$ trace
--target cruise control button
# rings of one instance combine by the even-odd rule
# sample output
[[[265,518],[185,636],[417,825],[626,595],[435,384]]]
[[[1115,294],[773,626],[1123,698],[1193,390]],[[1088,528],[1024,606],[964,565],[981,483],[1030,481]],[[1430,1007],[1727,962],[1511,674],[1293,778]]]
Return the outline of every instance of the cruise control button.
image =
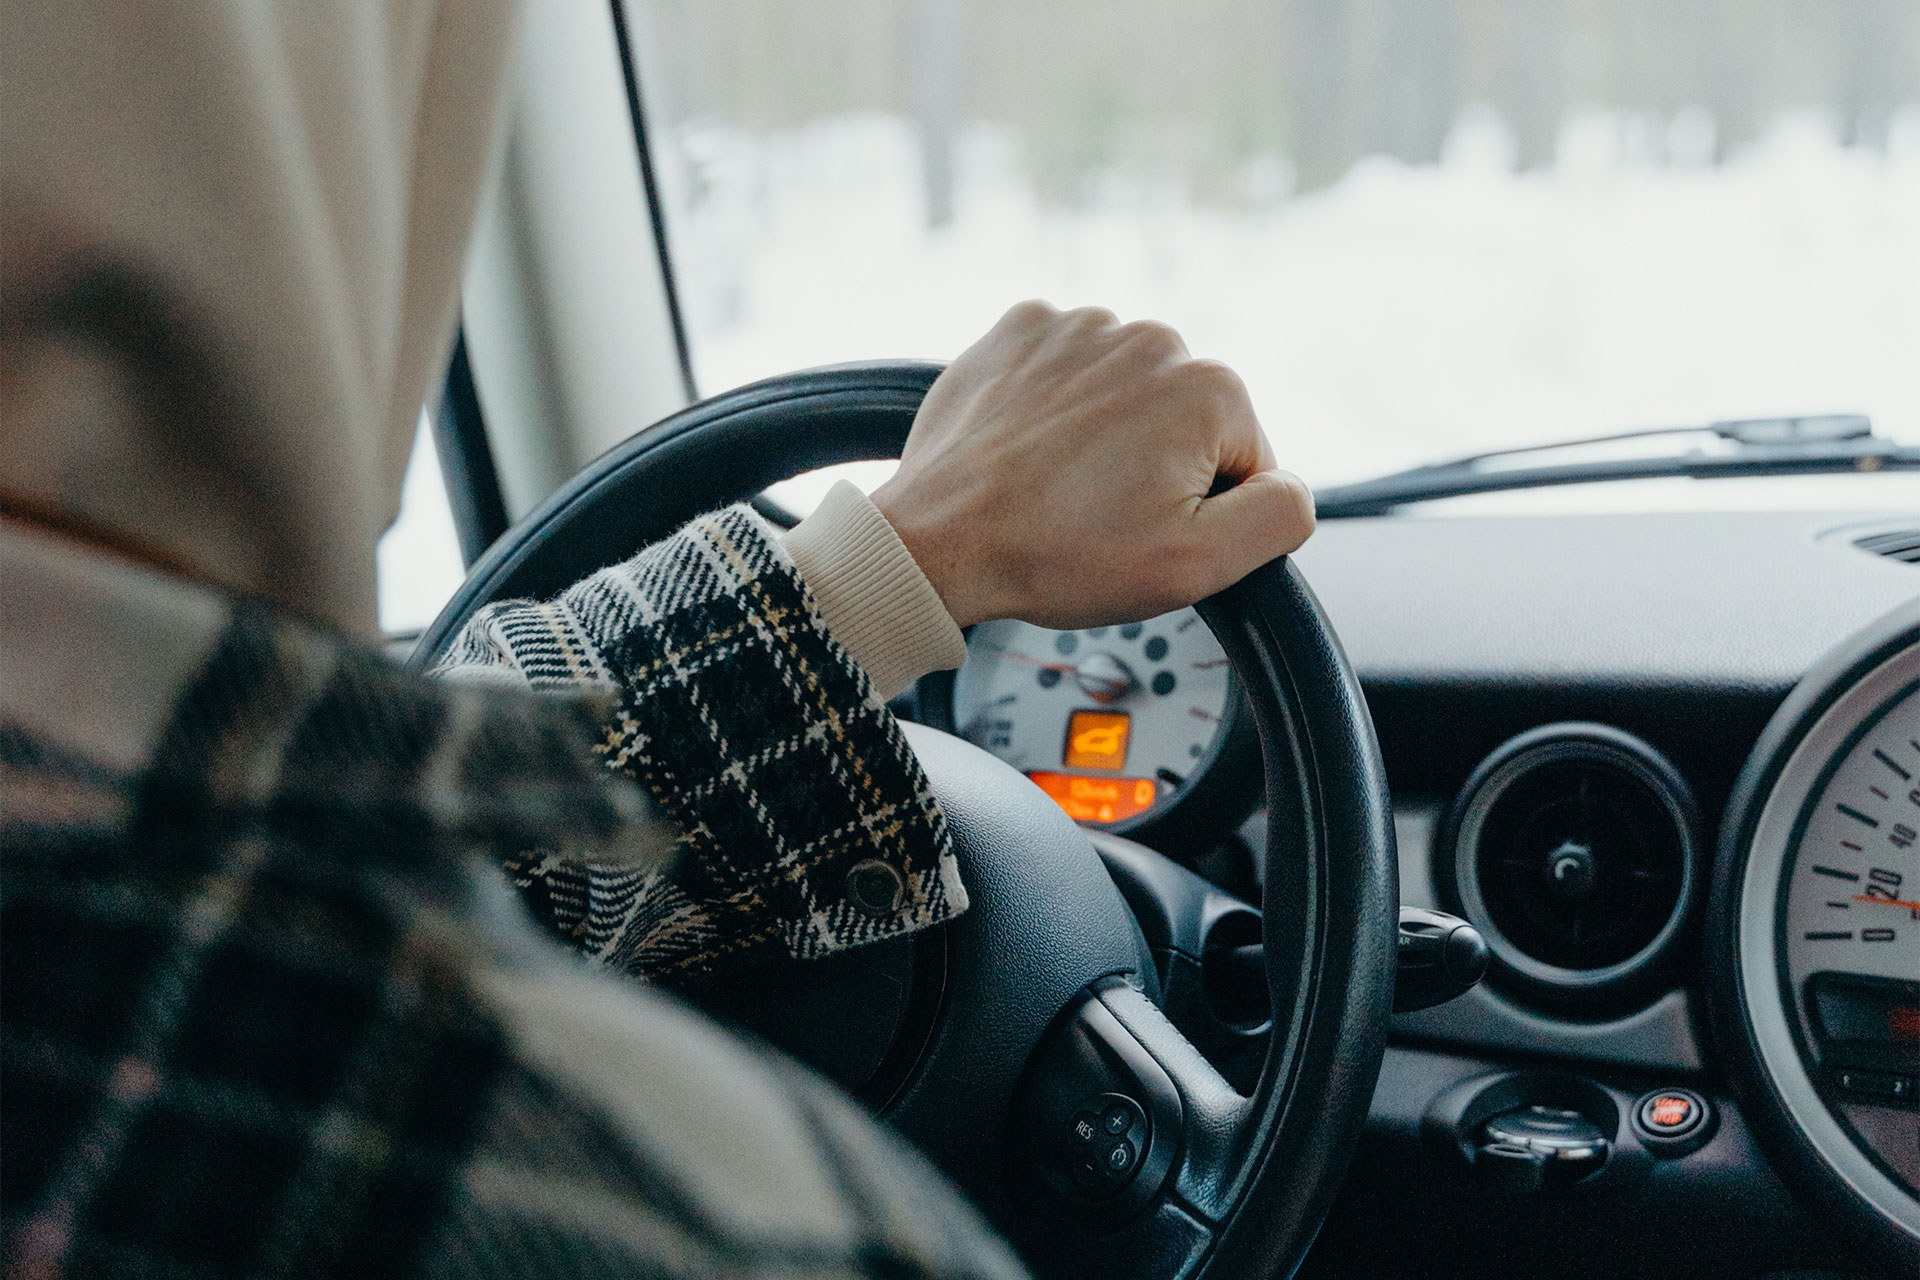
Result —
[[[1119,1190],[1117,1180],[1106,1172],[1104,1166],[1091,1163],[1083,1163],[1074,1167],[1073,1176],[1075,1185],[1083,1195],[1093,1199],[1100,1199]]]
[[[1090,1146],[1100,1134],[1100,1118],[1090,1112],[1081,1112],[1074,1117],[1071,1123],[1071,1136],[1075,1144],[1081,1146]]]
[[[1132,1127],[1134,1120],[1132,1112],[1124,1105],[1116,1104],[1107,1110],[1102,1121],[1105,1131],[1112,1135],[1123,1135]]]
[[[1115,1174],[1125,1173],[1132,1168],[1135,1156],[1134,1148],[1123,1139],[1109,1147],[1104,1156],[1104,1162],[1108,1171]]]

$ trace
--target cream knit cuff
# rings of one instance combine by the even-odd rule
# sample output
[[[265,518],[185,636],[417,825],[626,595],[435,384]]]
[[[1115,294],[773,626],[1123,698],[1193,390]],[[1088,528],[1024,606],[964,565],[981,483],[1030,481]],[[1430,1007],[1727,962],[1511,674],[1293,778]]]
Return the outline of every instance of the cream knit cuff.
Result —
[[[884,516],[859,488],[844,480],[833,486],[813,513],[780,539],[791,557],[835,640],[864,668],[882,700],[890,698],[930,671],[958,667],[968,656],[963,636],[938,594]]]

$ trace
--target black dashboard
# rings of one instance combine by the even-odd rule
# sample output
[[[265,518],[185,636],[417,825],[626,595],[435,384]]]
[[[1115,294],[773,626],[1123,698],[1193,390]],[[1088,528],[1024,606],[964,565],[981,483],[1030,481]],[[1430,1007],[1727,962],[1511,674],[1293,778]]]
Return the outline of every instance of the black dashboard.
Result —
[[[1572,722],[1611,725],[1649,743],[1668,759],[1690,787],[1702,820],[1701,855],[1710,850],[1735,780],[1774,709],[1827,652],[1880,616],[1920,596],[1920,567],[1861,550],[1855,542],[1903,521],[1898,513],[1699,514],[1358,520],[1326,524],[1299,556],[1364,683],[1395,798],[1404,902],[1444,906],[1435,881],[1435,848],[1445,814],[1477,765],[1504,743],[1539,726]],[[1709,1064],[1697,994],[1698,959],[1682,949],[1667,989],[1610,1017],[1554,1016],[1485,984],[1458,1002],[1399,1018],[1399,1031],[1411,1041],[1548,1054],[1649,1069],[1699,1072]]]
[[[1723,816],[1769,720],[1824,655],[1919,595],[1920,513],[1804,513],[1523,516],[1428,515],[1328,521],[1297,557],[1341,636],[1366,692],[1395,800],[1402,903],[1466,914],[1494,941],[1494,973],[1451,1003],[1397,1016],[1364,1141],[1304,1274],[1320,1276],[1529,1274],[1754,1276],[1799,1270],[1876,1271],[1889,1259],[1757,1139],[1708,1015],[1708,909]],[[1065,755],[1127,717],[1115,681],[1132,680],[1142,712],[1164,684],[1184,726],[1126,788],[1235,820],[1236,785],[1185,776],[1185,757],[1231,774],[1232,715],[1200,734],[1222,699],[1215,691],[1173,694],[1171,672],[1211,666],[1201,652],[1182,663],[1177,621],[1099,637],[1101,669],[1001,637],[992,653],[1023,663],[998,683],[962,669],[958,712],[952,683],[922,687],[922,716],[968,734],[966,703],[1000,707],[1013,680],[1050,691],[1079,679],[1095,710],[1066,712]],[[1447,1125],[1484,1123],[1474,1099],[1496,1095],[1548,1118],[1581,1110],[1615,1130],[1614,1166],[1578,1185],[1490,1189]],[[1119,824],[1128,834],[1247,892],[1203,825],[1144,814]],[[1891,1101],[1894,1178],[1920,1178],[1906,1167],[1911,1096]],[[1500,850],[1530,841],[1549,850],[1549,872],[1513,871]],[[1902,1047],[1857,1080],[1906,1081]],[[1061,733],[1051,720],[1028,737],[1054,751]],[[1908,939],[1881,984],[1901,987]],[[1259,813],[1224,844],[1260,839]],[[1589,896],[1596,864],[1617,892]],[[1152,726],[1136,712],[1136,745]],[[1025,725],[1003,732],[1017,750]]]
[[[1403,902],[1452,904],[1445,818],[1478,765],[1505,742],[1540,726],[1571,722],[1609,725],[1644,741],[1670,761],[1695,798],[1701,826],[1695,857],[1710,860],[1736,779],[1775,709],[1828,652],[1881,616],[1920,597],[1920,567],[1858,545],[1916,520],[1893,513],[1701,514],[1671,515],[1384,519],[1327,524],[1300,557],[1363,679],[1396,800]],[[1782,1181],[1745,1121],[1709,1028],[1703,981],[1703,902],[1693,902],[1660,983],[1612,1006],[1557,1002],[1494,977],[1459,1000],[1398,1018],[1365,1143],[1308,1270],[1309,1275],[1518,1273],[1752,1276],[1801,1269],[1881,1268],[1887,1259]],[[1719,1115],[1713,1140],[1625,1192],[1559,1199],[1485,1198],[1420,1133],[1434,1098],[1459,1081],[1516,1065],[1588,1077],[1631,1097],[1673,1086],[1698,1090]]]

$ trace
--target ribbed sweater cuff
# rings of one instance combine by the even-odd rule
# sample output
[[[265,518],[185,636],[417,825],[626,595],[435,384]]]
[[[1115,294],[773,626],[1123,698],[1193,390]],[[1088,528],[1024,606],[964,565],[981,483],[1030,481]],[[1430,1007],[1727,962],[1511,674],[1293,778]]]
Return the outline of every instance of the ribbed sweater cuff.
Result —
[[[882,700],[890,698],[930,671],[958,667],[967,657],[963,635],[938,594],[883,515],[856,486],[844,480],[834,484],[815,511],[781,539],[834,638],[864,668]]]

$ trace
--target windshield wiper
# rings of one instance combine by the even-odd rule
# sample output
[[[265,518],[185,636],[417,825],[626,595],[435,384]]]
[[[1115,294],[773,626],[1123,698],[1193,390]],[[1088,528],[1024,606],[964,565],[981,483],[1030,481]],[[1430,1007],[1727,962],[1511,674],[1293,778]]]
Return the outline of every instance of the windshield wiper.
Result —
[[[1876,436],[1865,415],[1837,414],[1724,421],[1701,426],[1652,429],[1491,451],[1316,492],[1318,516],[1333,519],[1385,514],[1401,505],[1440,498],[1559,485],[1670,477],[1705,479],[1740,476],[1920,470],[1920,450]],[[1713,437],[1725,445],[1712,453],[1698,447],[1687,452],[1554,464],[1496,465],[1513,457],[1647,438],[1671,438],[1693,435]]]

